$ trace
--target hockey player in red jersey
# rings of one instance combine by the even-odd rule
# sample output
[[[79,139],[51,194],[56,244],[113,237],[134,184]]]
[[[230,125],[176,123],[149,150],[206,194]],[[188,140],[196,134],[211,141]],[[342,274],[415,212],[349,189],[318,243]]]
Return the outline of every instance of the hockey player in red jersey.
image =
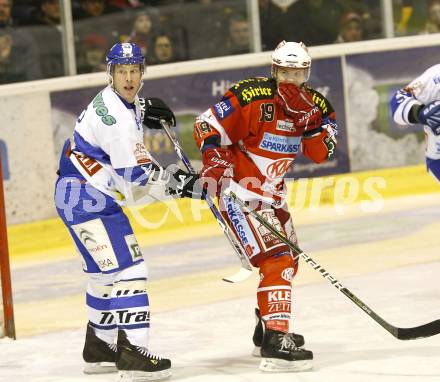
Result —
[[[257,211],[295,243],[296,237],[292,221],[285,202],[285,175],[300,152],[314,162],[320,163],[332,158],[336,145],[337,128],[334,109],[323,95],[306,85],[311,69],[311,59],[304,44],[282,41],[272,54],[272,78],[250,78],[238,82],[227,91],[220,101],[198,117],[194,125],[194,137],[202,153],[203,166],[200,175],[208,191],[218,196],[222,213],[245,250],[253,266],[259,268],[260,280],[257,292],[258,308],[256,312],[258,320],[254,335],[256,354],[262,357],[260,369],[264,371],[298,371],[310,369],[312,365],[313,353],[301,347],[305,343],[302,336],[289,331],[289,323],[291,316],[291,282],[298,269],[298,263],[287,246],[280,241],[252,217],[244,212],[222,192],[227,186],[240,198],[257,206]]]

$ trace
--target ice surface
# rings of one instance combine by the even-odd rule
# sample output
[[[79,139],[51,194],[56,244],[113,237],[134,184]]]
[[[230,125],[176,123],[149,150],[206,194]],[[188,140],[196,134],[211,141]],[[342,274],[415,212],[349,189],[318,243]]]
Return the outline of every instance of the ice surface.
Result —
[[[324,282],[296,287],[295,297],[295,330],[305,335],[307,348],[314,351],[314,370],[309,372],[276,374],[277,381],[337,382],[440,381],[440,336],[412,341],[399,341],[383,329],[339,292]],[[173,380],[193,382],[216,381],[232,382],[245,381],[267,382],[275,380],[275,376],[258,371],[259,358],[251,357],[253,324],[252,313],[255,297],[250,296],[229,301],[176,310],[153,315],[151,349],[159,354],[170,357],[173,362]],[[422,324],[440,317],[440,293],[437,280],[440,269],[440,262],[402,268],[344,280],[345,285],[380,315],[394,325],[405,327]],[[5,382],[108,381],[114,380],[114,375],[86,376],[81,373],[81,356],[84,328],[24,338],[14,341],[0,340],[0,380]]]
[[[144,249],[150,259],[152,316],[151,351],[171,358],[173,363],[172,381],[201,382],[392,382],[440,382],[440,335],[412,341],[398,341],[304,263],[295,281],[293,329],[306,337],[306,348],[314,352],[314,371],[299,373],[266,374],[258,371],[259,359],[251,356],[254,322],[253,313],[257,276],[242,284],[232,285],[220,282],[223,271],[234,269],[236,262],[222,237]],[[376,215],[338,217],[337,221],[297,226],[302,248],[386,321],[398,327],[417,326],[440,318],[440,298],[439,277],[440,271],[439,206],[434,197],[432,204],[425,197],[422,202],[397,203],[399,209],[388,209]],[[83,281],[78,260],[64,261],[13,268],[18,341],[0,340],[0,382],[25,382],[114,381],[115,375],[91,376],[82,374],[82,350],[85,327],[85,308],[83,304]]]

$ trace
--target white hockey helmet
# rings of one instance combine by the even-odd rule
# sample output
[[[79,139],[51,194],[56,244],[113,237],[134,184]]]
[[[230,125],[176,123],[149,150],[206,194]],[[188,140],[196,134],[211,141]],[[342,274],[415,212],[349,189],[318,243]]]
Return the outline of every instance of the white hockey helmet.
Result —
[[[284,39],[276,48],[272,54],[272,69],[271,71],[272,77],[276,79],[278,83],[283,82],[291,82],[298,86],[301,85],[309,79],[311,67],[311,58],[305,44],[301,42],[286,42]]]

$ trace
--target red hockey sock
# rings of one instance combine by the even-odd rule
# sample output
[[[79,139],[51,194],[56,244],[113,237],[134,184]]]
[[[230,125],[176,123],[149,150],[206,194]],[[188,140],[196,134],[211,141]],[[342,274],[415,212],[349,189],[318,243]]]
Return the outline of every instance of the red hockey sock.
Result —
[[[261,262],[260,267],[260,283],[257,292],[258,305],[263,319],[267,328],[288,333],[291,310],[291,283],[295,270],[295,264],[291,255],[286,254],[281,256],[271,256]]]

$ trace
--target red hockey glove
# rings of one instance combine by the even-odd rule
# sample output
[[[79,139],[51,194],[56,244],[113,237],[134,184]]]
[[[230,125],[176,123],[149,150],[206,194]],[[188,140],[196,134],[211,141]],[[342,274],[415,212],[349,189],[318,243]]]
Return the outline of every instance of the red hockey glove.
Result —
[[[222,182],[225,178],[231,178],[233,175],[233,155],[230,150],[221,148],[211,148],[204,151],[202,155],[203,168],[200,173],[200,179],[203,186],[210,195],[215,195],[219,196],[220,194]]]
[[[307,131],[303,134],[302,147],[303,154],[317,163],[320,163],[324,161],[333,159],[337,142],[338,127],[336,121],[326,117],[323,121],[323,125],[316,129]]]
[[[318,107],[314,104],[312,96],[295,85],[290,83],[282,83],[278,86],[275,98],[276,102],[283,108],[286,114],[292,118],[296,127],[299,128],[305,127],[305,130],[315,129],[321,125],[321,113]]]

